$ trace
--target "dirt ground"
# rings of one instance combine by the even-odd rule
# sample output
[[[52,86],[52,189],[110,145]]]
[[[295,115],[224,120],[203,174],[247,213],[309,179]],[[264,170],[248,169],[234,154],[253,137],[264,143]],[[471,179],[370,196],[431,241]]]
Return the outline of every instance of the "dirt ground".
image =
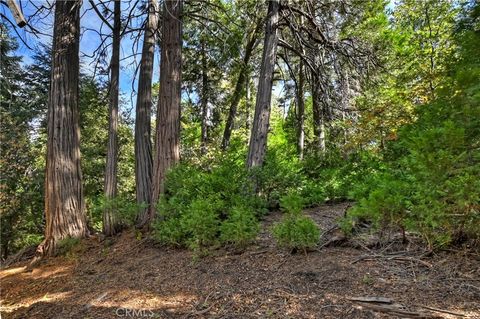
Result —
[[[292,254],[276,247],[268,231],[270,225],[281,217],[281,213],[273,213],[264,219],[264,228],[257,242],[242,253],[223,249],[216,250],[206,257],[194,259],[190,251],[154,246],[150,240],[139,240],[133,232],[125,233],[114,239],[101,242],[96,239],[85,240],[78,250],[61,257],[48,259],[30,272],[25,269],[26,262],[18,263],[0,271],[1,287],[1,318],[187,318],[389,318],[393,316],[425,318],[480,318],[480,256],[466,250],[442,252],[426,257],[415,246],[396,243],[370,248],[366,244],[322,245],[314,252]],[[346,203],[311,208],[306,213],[313,217],[324,232],[321,243],[327,243],[338,235],[334,228],[335,220],[345,212]],[[352,299],[366,297],[383,297],[391,300],[375,299],[381,303],[360,302]],[[393,307],[400,310],[396,312],[387,311]]]

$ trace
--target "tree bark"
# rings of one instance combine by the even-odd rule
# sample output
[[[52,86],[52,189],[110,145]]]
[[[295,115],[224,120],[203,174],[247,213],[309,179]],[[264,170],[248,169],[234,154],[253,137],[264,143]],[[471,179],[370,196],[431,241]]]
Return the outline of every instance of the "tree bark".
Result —
[[[351,94],[350,85],[350,81],[348,69],[345,73],[344,80],[343,78],[344,83],[343,85],[344,89],[342,110],[341,112],[343,127],[343,149],[345,152],[348,139],[348,128],[346,124],[347,111],[350,107]]]
[[[151,202],[152,182],[152,155],[151,132],[152,83],[155,43],[155,34],[158,22],[157,15],[157,0],[150,0],[148,6],[148,16],[146,25],[142,50],[142,55],[138,85],[138,93],[136,107],[135,136],[135,166],[136,192],[137,204],[145,206],[139,209],[137,220],[137,227],[143,227],[149,220],[148,213]]]
[[[109,129],[109,139],[107,149],[107,154],[105,176],[105,183],[104,187],[105,199],[109,202],[103,213],[103,233],[108,236],[112,236],[119,231],[121,226],[115,208],[109,203],[117,197],[117,192],[118,151],[118,115],[119,93],[120,50],[121,24],[121,1],[114,1],[114,23],[112,33],[113,37],[112,44],[112,54],[110,66],[111,71],[110,82]]]
[[[320,100],[322,96],[321,85],[320,80],[317,75],[312,73],[312,101],[314,132],[315,139],[318,151],[324,153],[326,149],[325,140],[325,114],[323,106]]]
[[[245,96],[246,99],[245,104],[245,129],[247,133],[247,135],[245,141],[245,145],[249,146],[248,145],[249,141],[251,132],[250,128],[251,124],[251,103],[250,105],[251,99],[251,98],[250,75],[248,71],[245,78],[245,85],[246,89]]]
[[[48,106],[48,126],[47,157],[45,187],[45,216],[46,220],[45,239],[36,252],[41,255],[53,255],[58,241],[69,237],[80,238],[88,234],[82,183],[82,175],[80,157],[79,98],[79,52],[80,14],[81,0],[74,1],[56,1],[53,45],[52,54],[52,72]]]
[[[160,87],[158,105],[156,133],[152,203],[156,204],[158,202],[160,195],[164,193],[164,184],[167,171],[180,161],[180,113],[181,91],[182,44],[182,14],[183,0],[164,0],[162,35],[162,47],[160,71]],[[155,205],[152,205],[150,212],[150,222],[155,216],[156,212]]]
[[[208,116],[208,101],[209,97],[208,80],[208,67],[207,54],[205,48],[205,44],[202,40],[201,46],[202,66],[202,82],[201,105],[201,154],[206,154],[207,149],[208,137],[208,122],[207,124]]]
[[[299,157],[300,160],[303,160],[304,156],[304,149],[305,131],[305,127],[304,123],[305,119],[305,111],[304,88],[304,68],[303,61],[300,60],[299,69],[299,79],[297,89],[297,119],[298,123],[297,128],[297,145]]]
[[[278,37],[278,30],[277,26],[279,19],[279,1],[273,0],[269,2],[267,21],[266,24],[264,45],[262,58],[262,62],[255,108],[255,112],[247,160],[247,167],[250,168],[257,166],[262,166],[265,158],[271,106],[271,100],[274,70],[276,58]]]
[[[260,28],[260,21],[258,21],[253,32],[248,41],[245,48],[245,53],[243,59],[241,68],[237,80],[234,92],[232,98],[227,119],[221,145],[222,150],[226,150],[229,146],[232,130],[233,132],[234,123],[237,111],[238,105],[242,96],[242,92],[247,82],[248,65],[253,52]]]

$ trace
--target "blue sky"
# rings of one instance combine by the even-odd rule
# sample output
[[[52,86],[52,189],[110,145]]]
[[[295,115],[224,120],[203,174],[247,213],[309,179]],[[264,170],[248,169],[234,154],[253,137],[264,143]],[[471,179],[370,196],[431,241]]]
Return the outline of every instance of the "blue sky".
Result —
[[[101,41],[100,36],[96,33],[87,29],[99,29],[102,23],[100,19],[92,9],[90,3],[86,0],[84,0],[81,10],[81,26],[82,30],[80,47],[83,71],[88,74],[93,74],[94,64],[94,60],[86,56],[93,54],[91,53],[98,47]],[[143,38],[141,38],[139,43],[134,45],[133,37],[137,35],[133,33],[127,35],[122,38],[121,47],[121,59],[126,58],[128,59],[121,61],[120,88],[129,104],[132,91],[132,84],[134,77],[136,66],[140,61],[140,54],[136,57],[130,57],[137,48],[140,52]],[[21,36],[30,47],[36,47],[41,43],[50,44],[53,31],[53,12],[48,16],[43,16],[31,21],[32,25],[41,32],[47,35],[34,36],[23,30],[17,28]],[[32,63],[32,56],[34,52],[19,41],[19,47],[16,53],[23,57],[23,64],[26,65]],[[37,10],[29,1],[18,1],[24,14],[27,19]],[[154,82],[158,81],[159,75],[159,54],[157,51],[155,56],[154,77]],[[0,4],[0,11],[12,21],[14,20],[10,12],[6,6]],[[129,4],[134,2],[128,1],[122,1],[122,11],[128,10]],[[34,1],[36,6],[46,5],[53,1]],[[108,27],[104,26],[102,31],[107,34],[109,33]],[[14,31],[11,30],[11,35],[17,37]],[[137,90],[137,83],[134,83],[133,88]],[[111,53],[107,52],[107,60]],[[132,102],[135,103],[135,95]],[[111,42],[109,38],[106,43]],[[137,24],[143,21],[136,21]]]

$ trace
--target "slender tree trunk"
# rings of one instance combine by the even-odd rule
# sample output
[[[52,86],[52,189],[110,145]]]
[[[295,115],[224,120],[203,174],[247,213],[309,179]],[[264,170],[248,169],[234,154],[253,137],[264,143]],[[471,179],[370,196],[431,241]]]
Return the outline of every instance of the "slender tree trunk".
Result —
[[[183,0],[164,0],[162,35],[162,47],[160,71],[160,86],[157,117],[155,154],[152,203],[156,204],[158,202],[160,195],[164,193],[164,183],[167,171],[180,161],[180,113],[181,91],[182,44],[182,16]],[[150,211],[150,222],[154,217],[156,212],[154,204]]]
[[[312,74],[312,102],[314,129],[314,134],[317,146],[318,151],[324,153],[326,149],[325,140],[325,113],[323,109],[322,104],[320,100],[322,96],[320,78],[319,80],[318,75]]]
[[[248,69],[248,65],[253,52],[260,28],[260,21],[258,21],[254,30],[247,43],[243,60],[239,75],[238,76],[234,92],[232,98],[227,119],[221,146],[222,150],[226,150],[229,146],[231,135],[233,128],[239,102],[241,98],[243,89],[248,81],[247,77]]]
[[[136,189],[137,204],[146,206],[139,210],[137,218],[137,227],[143,227],[148,221],[148,208],[151,203],[152,177],[152,156],[151,133],[152,80],[154,59],[155,41],[155,32],[157,29],[157,4],[156,0],[149,0],[148,16],[145,30],[139,79],[138,84],[138,93],[136,107],[135,134],[135,167]]]
[[[205,44],[202,40],[201,46],[202,66],[202,83],[201,106],[201,154],[205,154],[207,150],[208,136],[208,122],[207,124],[208,116],[208,102],[209,98],[208,79],[208,71],[207,56],[205,48]]]
[[[348,141],[348,129],[346,123],[346,121],[347,111],[350,106],[351,95],[350,88],[350,81],[348,69],[345,73],[344,82],[344,88],[343,105],[341,113],[343,126],[343,131],[342,129],[343,137],[343,146],[344,152]]]
[[[114,1],[114,18],[112,48],[112,54],[110,66],[111,71],[110,82],[109,129],[109,139],[107,149],[107,155],[105,175],[105,187],[104,189],[106,201],[113,201],[117,195],[118,148],[118,115],[119,93],[120,49],[121,17],[121,1]],[[103,233],[108,236],[111,236],[118,232],[121,226],[117,217],[115,209],[112,205],[108,205],[103,214]]]
[[[247,145],[248,145],[250,137],[251,112],[250,111],[251,107],[250,103],[251,99],[250,76],[250,75],[248,71],[246,76],[245,83],[246,90],[245,95],[246,102],[245,100],[245,109],[246,113],[245,120],[245,128],[247,133],[247,137],[245,143]]]
[[[276,58],[278,37],[278,30],[277,26],[279,19],[279,2],[276,0],[271,0],[269,3],[266,27],[261,69],[260,73],[253,125],[249,146],[247,161],[247,167],[250,168],[257,166],[262,166],[266,153],[267,139],[271,107],[271,100],[274,70]]]
[[[52,72],[48,108],[48,126],[47,157],[45,187],[45,211],[46,225],[44,242],[38,247],[37,252],[42,255],[52,255],[55,251],[55,246],[58,241],[68,237],[81,238],[88,234],[82,183],[82,175],[80,159],[79,97],[79,41],[81,0],[75,1],[56,1],[55,10],[54,36],[52,54]]]
[[[304,126],[305,114],[304,88],[304,72],[303,61],[300,61],[299,68],[299,78],[297,90],[297,116],[298,124],[297,131],[298,129],[297,136],[298,140],[297,142],[298,152],[300,160],[302,160],[304,156],[305,125]]]

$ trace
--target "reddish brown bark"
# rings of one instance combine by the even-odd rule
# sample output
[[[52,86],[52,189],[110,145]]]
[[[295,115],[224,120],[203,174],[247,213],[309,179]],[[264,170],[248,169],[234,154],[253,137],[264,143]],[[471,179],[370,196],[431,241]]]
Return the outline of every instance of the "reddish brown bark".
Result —
[[[80,20],[80,8],[82,1],[56,1],[55,10],[54,36],[52,54],[52,72],[48,106],[48,126],[47,157],[45,187],[45,215],[46,219],[45,240],[39,247],[37,252],[43,255],[49,255],[53,254],[58,241],[69,237],[80,238],[88,234],[83,193],[80,157],[79,98],[79,42]]]
[[[155,205],[158,201],[160,194],[164,193],[164,183],[167,171],[180,161],[180,112],[181,90],[182,42],[182,9],[183,5],[182,0],[164,0],[162,35],[162,47],[160,71],[160,87],[157,112],[156,139],[154,166],[152,201],[153,204],[150,211],[150,222],[154,217],[156,212]]]
[[[157,6],[156,0],[149,0],[148,18],[145,30],[138,86],[138,92],[136,108],[135,135],[135,166],[136,192],[137,204],[142,205],[137,216],[137,226],[142,227],[149,221],[148,208],[151,203],[152,179],[152,157],[151,130],[152,80],[153,72],[155,41],[155,33],[158,23],[156,10]]]

